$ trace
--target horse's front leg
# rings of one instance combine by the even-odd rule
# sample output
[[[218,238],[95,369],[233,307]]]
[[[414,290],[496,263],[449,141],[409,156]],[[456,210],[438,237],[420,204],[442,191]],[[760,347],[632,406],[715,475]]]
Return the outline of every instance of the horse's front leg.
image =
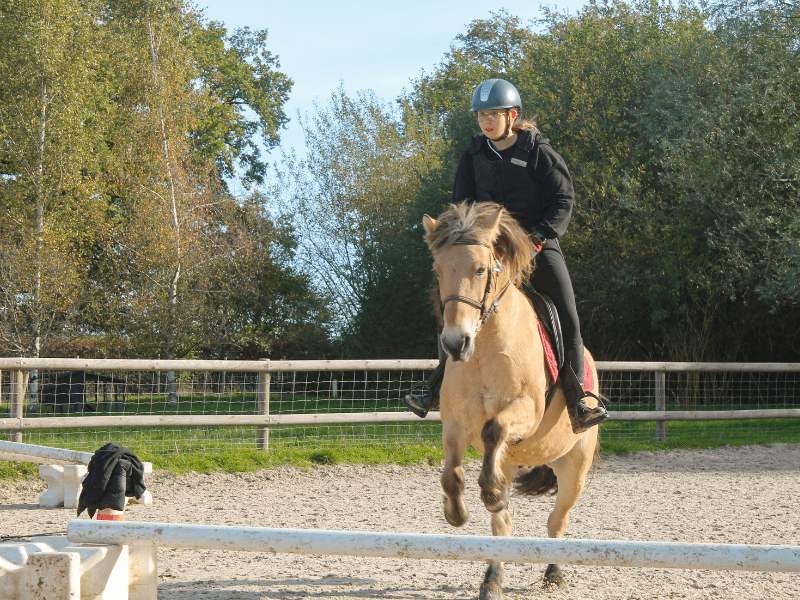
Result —
[[[465,484],[465,476],[463,468],[463,457],[468,445],[467,437],[462,426],[450,420],[445,420],[443,424],[443,444],[445,455],[444,471],[441,477],[441,483],[444,493],[443,500],[445,517],[448,523],[455,527],[460,527],[467,523],[470,517],[470,512],[463,499]]]
[[[508,506],[509,480],[501,468],[508,442],[512,443],[529,435],[534,426],[535,420],[535,415],[530,402],[521,399],[512,403],[493,418],[486,422],[481,433],[484,447],[482,469],[478,480],[481,488],[481,498],[487,510],[493,513],[503,510]]]
[[[482,467],[478,482],[481,489],[481,498],[487,510],[495,514],[508,506],[508,481],[498,466],[505,453],[505,448],[507,432],[496,417],[485,423],[482,433],[482,439],[484,446],[483,460]]]

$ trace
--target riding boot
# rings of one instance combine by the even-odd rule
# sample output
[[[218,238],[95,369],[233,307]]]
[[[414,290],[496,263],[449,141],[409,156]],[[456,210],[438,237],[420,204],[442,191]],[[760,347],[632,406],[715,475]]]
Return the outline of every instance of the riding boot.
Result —
[[[596,395],[583,391],[584,373],[584,356],[583,347],[581,344],[578,348],[565,351],[566,359],[561,371],[561,379],[571,423],[574,433],[580,433],[603,421],[608,417],[608,413]],[[590,409],[584,400],[587,395],[598,399],[598,407]]]
[[[440,362],[426,381],[414,385],[411,390],[403,399],[408,408],[415,414],[421,418],[425,418],[430,410],[434,410],[439,408],[439,392],[441,388],[446,362],[446,358],[440,358]]]

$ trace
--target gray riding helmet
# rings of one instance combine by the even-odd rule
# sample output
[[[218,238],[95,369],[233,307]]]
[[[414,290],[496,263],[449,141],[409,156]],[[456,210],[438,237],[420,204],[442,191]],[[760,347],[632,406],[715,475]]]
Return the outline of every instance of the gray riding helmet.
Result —
[[[488,79],[478,86],[473,94],[470,112],[476,112],[486,110],[509,108],[517,108],[521,110],[522,106],[520,94],[514,85],[507,81],[502,79]]]

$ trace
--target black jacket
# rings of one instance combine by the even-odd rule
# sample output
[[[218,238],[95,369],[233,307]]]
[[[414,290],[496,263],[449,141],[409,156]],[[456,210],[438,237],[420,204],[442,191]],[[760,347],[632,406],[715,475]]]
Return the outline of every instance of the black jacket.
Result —
[[[80,515],[86,509],[91,519],[97,510],[108,508],[122,511],[125,507],[125,497],[141,498],[146,488],[144,482],[144,468],[138,457],[125,447],[109,442],[95,452],[89,462],[87,474],[82,483],[82,490],[79,498],[77,515]]]
[[[504,206],[529,233],[537,231],[549,239],[558,238],[564,234],[571,218],[574,198],[574,189],[568,169],[563,159],[536,130],[529,129],[518,132],[518,139],[515,145],[497,154],[483,134],[476,135],[462,156],[455,177],[452,200],[455,204],[465,200],[484,201],[494,201]]]

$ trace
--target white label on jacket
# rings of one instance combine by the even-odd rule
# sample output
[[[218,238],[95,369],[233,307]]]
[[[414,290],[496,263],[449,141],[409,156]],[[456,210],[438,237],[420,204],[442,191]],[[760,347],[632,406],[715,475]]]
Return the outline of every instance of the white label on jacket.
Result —
[[[527,167],[527,162],[516,158],[512,158],[510,162],[515,165],[523,167]]]

